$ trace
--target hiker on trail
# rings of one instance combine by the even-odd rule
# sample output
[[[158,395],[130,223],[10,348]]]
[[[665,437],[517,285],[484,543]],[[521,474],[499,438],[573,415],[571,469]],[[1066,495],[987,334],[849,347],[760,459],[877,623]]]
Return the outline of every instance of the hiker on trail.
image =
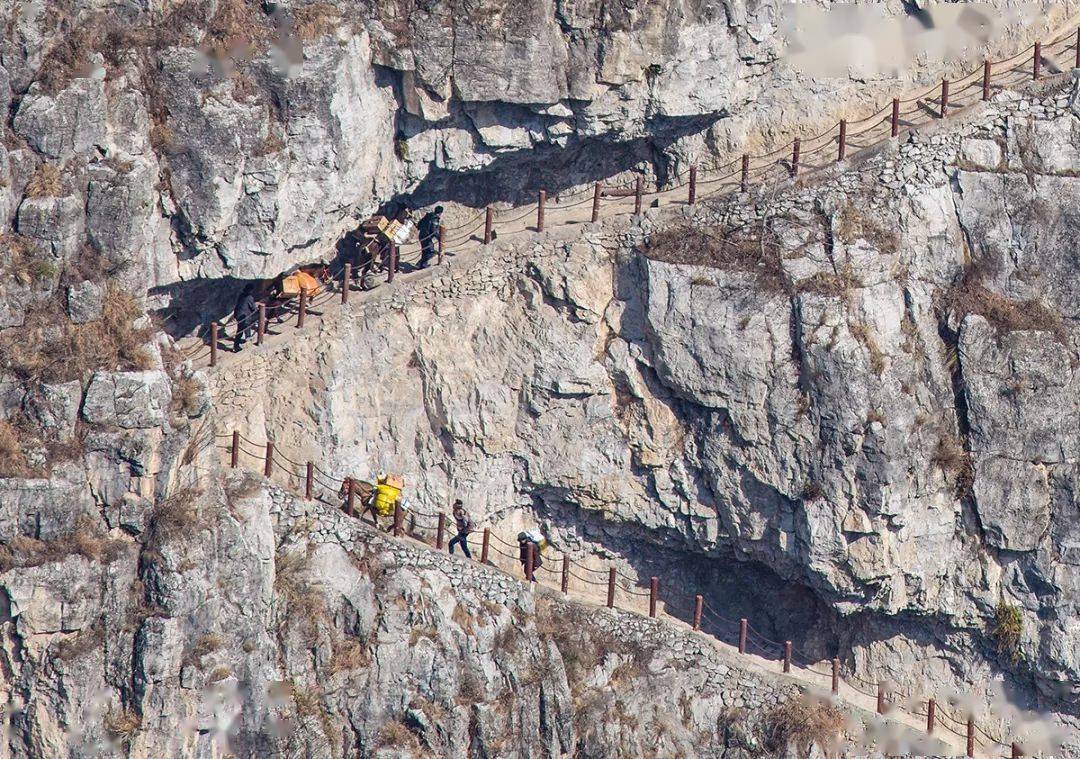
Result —
[[[436,253],[436,245],[441,225],[441,218],[444,208],[440,205],[422,217],[418,225],[418,231],[422,252],[418,265],[420,269],[426,268]]]
[[[236,323],[236,331],[234,343],[234,352],[240,352],[243,344],[255,331],[257,327],[257,319],[258,307],[254,295],[253,286],[248,285],[242,293],[234,309],[234,316]]]
[[[470,517],[466,511],[461,500],[457,499],[454,503],[453,508],[453,515],[455,520],[456,530],[456,536],[449,541],[449,553],[453,555],[455,544],[460,545],[465,556],[471,559],[471,554],[467,540],[468,536],[474,529],[473,523]]]
[[[523,571],[526,575],[526,579],[532,579],[527,577],[528,571],[528,558],[530,547],[532,547],[534,560],[533,568],[534,572],[543,565],[541,556],[541,552],[543,541],[543,536],[539,535],[535,532],[521,532],[518,534],[519,556]]]
[[[402,476],[394,474],[380,474],[376,483],[373,504],[373,509],[375,517],[393,516],[396,506],[401,505],[403,501],[402,491],[406,482]]]

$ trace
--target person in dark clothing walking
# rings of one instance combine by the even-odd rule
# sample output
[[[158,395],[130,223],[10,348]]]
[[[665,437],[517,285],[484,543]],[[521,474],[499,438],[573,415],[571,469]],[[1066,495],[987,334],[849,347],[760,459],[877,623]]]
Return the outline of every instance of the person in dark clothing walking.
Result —
[[[454,502],[453,509],[453,515],[455,520],[456,530],[456,536],[449,541],[449,553],[453,555],[455,544],[460,545],[465,556],[471,559],[471,554],[467,540],[469,534],[473,531],[474,527],[471,519],[465,510],[461,500],[459,499]]]
[[[252,286],[248,286],[243,292],[234,310],[234,317],[236,321],[236,331],[234,345],[234,352],[239,352],[243,344],[255,331],[257,327],[257,317],[258,307],[254,295]]]
[[[437,206],[434,210],[423,216],[418,225],[418,232],[422,250],[418,268],[426,268],[437,252],[436,247],[441,225],[441,216],[444,210],[442,206]]]
[[[541,554],[541,537],[534,533],[522,532],[518,534],[519,560],[527,580],[531,581],[535,578],[529,577],[528,568],[529,553],[532,552],[534,563],[532,568],[535,576],[535,570],[543,566]]]

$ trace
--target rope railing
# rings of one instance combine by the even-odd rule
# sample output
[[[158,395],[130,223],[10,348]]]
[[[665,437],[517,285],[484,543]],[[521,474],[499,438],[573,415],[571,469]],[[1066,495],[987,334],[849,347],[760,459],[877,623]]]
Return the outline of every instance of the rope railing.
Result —
[[[670,177],[668,185],[645,191],[642,173],[619,181],[602,182],[558,194],[549,199],[513,207],[480,209],[453,226],[442,226],[438,232],[409,245],[412,250],[406,255],[392,243],[378,262],[374,257],[352,267],[351,276],[363,279],[375,270],[385,271],[387,282],[392,282],[402,263],[417,264],[425,242],[435,245],[440,264],[448,251],[472,244],[488,245],[497,237],[544,229],[544,213],[565,211],[593,203],[592,221],[597,221],[603,208],[617,208],[616,214],[626,214],[626,205],[632,201],[635,216],[641,213],[645,198],[665,199],[686,205],[765,189],[771,182],[782,183],[815,175],[859,153],[871,149],[927,123],[945,119],[961,108],[989,98],[995,88],[1048,76],[1044,71],[1066,71],[1072,62],[1054,60],[1072,57],[1080,67],[1080,29],[1069,29],[1043,45],[1034,45],[998,61],[987,59],[979,67],[952,80],[946,79],[914,96],[897,97],[860,119],[844,119],[812,137],[795,137],[760,154],[749,154],[700,166],[692,165]],[[180,348],[181,356],[194,364],[208,359],[211,367],[216,366],[223,330],[256,329],[256,344],[261,346],[265,334],[266,310],[261,307],[257,313],[245,315],[239,323],[233,314],[210,323],[192,345]],[[328,305],[338,296],[345,305],[350,288],[348,263],[329,273],[326,289],[310,303],[301,295],[295,308],[275,303],[276,314],[293,314],[297,328],[303,326],[312,309]],[[965,95],[981,89],[981,96],[965,103]],[[812,156],[834,154],[829,160],[811,162]],[[521,229],[519,224],[535,214],[536,222]],[[178,317],[178,312],[163,316],[162,325]],[[1026,76],[1011,77],[1029,67]],[[339,290],[331,290],[330,283],[340,283]],[[687,189],[685,200],[677,195]]]
[[[876,699],[876,711],[884,716],[896,711],[926,719],[926,729],[931,734],[937,725],[966,742],[967,756],[974,756],[975,747],[996,747],[1010,750],[1013,757],[1020,755],[1017,742],[1006,743],[968,715],[964,720],[950,714],[947,706],[932,699],[889,698],[903,691],[899,686],[882,679],[875,681],[841,669],[840,660],[834,657],[823,669],[821,658],[808,654],[787,641],[775,641],[754,628],[746,618],[732,619],[704,601],[704,595],[695,596],[670,590],[662,593],[660,578],[650,577],[648,589],[638,588],[638,579],[624,573],[613,564],[603,571],[573,560],[569,554],[552,549],[539,563],[534,543],[514,544],[485,527],[480,561],[495,566],[493,556],[508,561],[513,566],[520,565],[525,580],[550,585],[570,594],[569,582],[572,578],[599,597],[606,591],[606,607],[690,624],[694,630],[718,640],[723,630],[737,637],[739,655],[756,655],[767,660],[776,660],[785,674],[800,670],[820,678],[830,678],[833,697],[841,697],[840,684],[865,698]],[[287,475],[290,486],[303,482],[305,499],[318,500],[362,522],[356,511],[349,478],[338,478],[313,462],[301,463],[280,451],[272,440],[260,443],[235,430],[232,434],[205,435],[209,446],[228,453],[230,469],[241,468],[241,454],[263,463],[263,475],[271,478],[276,471]],[[399,503],[386,530],[397,537],[410,536],[430,548],[428,534],[435,533],[434,548],[443,550],[452,522],[445,514],[402,508]],[[640,610],[640,599],[647,599],[647,612]],[[313,492],[316,484],[332,496]],[[373,516],[374,527],[379,528],[378,517]],[[597,580],[589,574],[606,578]]]

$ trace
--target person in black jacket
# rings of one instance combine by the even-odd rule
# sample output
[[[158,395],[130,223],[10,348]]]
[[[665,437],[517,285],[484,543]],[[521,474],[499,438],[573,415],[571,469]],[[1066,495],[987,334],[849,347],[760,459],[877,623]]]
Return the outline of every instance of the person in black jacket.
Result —
[[[418,268],[426,268],[437,252],[436,248],[441,224],[441,216],[444,210],[442,206],[437,206],[434,210],[424,215],[418,225],[418,232],[422,250],[421,257],[418,264]]]
[[[449,553],[453,554],[455,545],[460,545],[464,554],[467,558],[471,558],[471,553],[468,544],[468,535],[473,531],[474,527],[471,518],[466,511],[461,500],[459,499],[454,501],[453,510],[453,516],[455,521],[456,531],[456,536],[449,541]]]
[[[236,321],[236,331],[234,345],[234,352],[239,352],[243,344],[255,331],[257,327],[257,318],[258,308],[252,286],[248,285],[244,290],[234,309],[234,317]]]

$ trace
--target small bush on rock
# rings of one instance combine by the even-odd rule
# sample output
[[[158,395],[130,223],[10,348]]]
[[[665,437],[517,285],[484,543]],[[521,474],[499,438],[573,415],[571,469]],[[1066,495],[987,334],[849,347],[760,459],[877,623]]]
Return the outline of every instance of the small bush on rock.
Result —
[[[24,477],[28,475],[29,471],[18,432],[14,426],[7,420],[0,420],[0,478],[7,478]]]
[[[778,705],[764,718],[763,727],[766,748],[774,755],[783,755],[793,746],[799,756],[809,757],[812,749],[816,744],[827,756],[838,740],[846,722],[843,714],[835,707],[827,703],[798,697]]]
[[[58,197],[64,195],[64,185],[60,169],[55,163],[42,163],[30,178],[25,190],[25,195],[30,198],[51,197]]]
[[[755,274],[762,290],[781,291],[786,290],[786,279],[776,250],[778,245],[767,231],[764,238],[759,233],[742,231],[728,235],[721,232],[688,225],[682,225],[661,230],[654,234],[641,252],[650,259],[674,264],[704,266],[723,270],[744,271]]]
[[[998,604],[991,625],[990,633],[994,641],[996,650],[1000,655],[1007,656],[1014,665],[1023,658],[1020,648],[1023,632],[1023,621],[1019,607],[1002,599]]]

